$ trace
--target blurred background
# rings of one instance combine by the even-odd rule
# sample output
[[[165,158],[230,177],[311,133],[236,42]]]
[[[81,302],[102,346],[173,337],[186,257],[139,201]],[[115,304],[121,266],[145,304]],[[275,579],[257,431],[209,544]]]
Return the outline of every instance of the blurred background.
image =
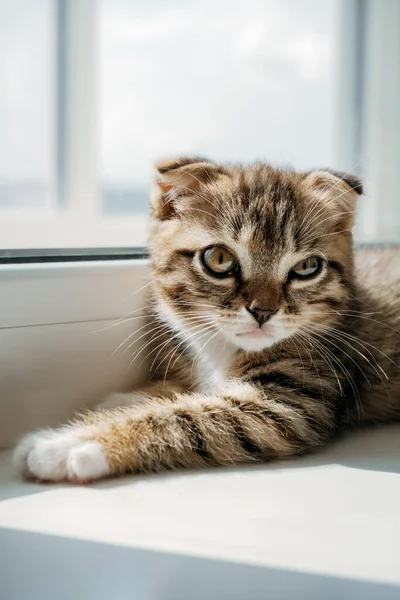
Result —
[[[256,159],[304,170],[328,166],[358,174],[365,180],[366,196],[360,200],[356,237],[361,241],[395,241],[400,239],[400,0],[141,0],[0,0],[0,245],[1,249],[146,246],[147,196],[153,160],[179,154],[201,154],[219,161],[251,162]]]

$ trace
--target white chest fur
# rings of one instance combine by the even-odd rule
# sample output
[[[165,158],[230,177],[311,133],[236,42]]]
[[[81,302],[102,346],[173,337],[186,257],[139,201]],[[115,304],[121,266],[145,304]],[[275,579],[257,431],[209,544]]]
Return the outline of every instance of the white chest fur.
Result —
[[[192,359],[193,363],[192,372],[195,383],[194,391],[210,391],[219,389],[226,384],[227,376],[227,372],[232,362],[237,350],[227,339],[221,332],[217,334],[213,331],[205,335],[201,331],[197,334],[195,331],[188,334],[182,330],[182,324],[167,304],[159,300],[158,309],[161,319],[166,319],[175,330],[182,332],[182,341],[185,341],[188,347],[192,349]]]
[[[227,377],[227,373],[237,349],[232,346],[221,334],[211,339],[205,344],[203,340],[198,343],[195,339],[191,345],[195,353],[195,362],[193,372],[196,383],[196,391],[210,391],[218,389],[226,385]]]

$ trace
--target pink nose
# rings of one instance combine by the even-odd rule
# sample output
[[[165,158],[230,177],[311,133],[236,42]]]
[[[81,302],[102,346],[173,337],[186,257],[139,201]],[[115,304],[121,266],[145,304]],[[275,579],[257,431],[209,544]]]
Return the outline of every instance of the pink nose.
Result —
[[[246,306],[247,311],[252,315],[260,326],[261,326],[270,319],[271,316],[278,312],[278,309],[268,309],[262,308],[255,306]]]

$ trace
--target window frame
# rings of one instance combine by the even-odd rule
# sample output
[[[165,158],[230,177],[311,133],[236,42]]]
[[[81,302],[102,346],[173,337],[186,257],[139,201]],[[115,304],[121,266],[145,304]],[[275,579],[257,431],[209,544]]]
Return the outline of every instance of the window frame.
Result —
[[[398,28],[400,21],[400,4],[396,2],[382,2],[378,0],[341,0],[340,13],[340,45],[338,93],[338,107],[336,135],[335,167],[359,175],[364,183],[365,196],[359,201],[357,226],[355,232],[357,241],[361,243],[397,243],[400,238],[400,209],[396,206],[400,195],[400,181],[397,174],[400,157],[400,121],[398,111],[400,103],[400,78],[392,75],[400,72],[400,40]],[[388,69],[388,56],[393,61]]]
[[[144,259],[148,258],[147,248],[135,247],[110,247],[108,248],[100,247],[98,248],[65,248],[57,249],[53,248],[37,249],[5,250],[0,250],[0,264],[14,264],[72,262],[83,261]]]

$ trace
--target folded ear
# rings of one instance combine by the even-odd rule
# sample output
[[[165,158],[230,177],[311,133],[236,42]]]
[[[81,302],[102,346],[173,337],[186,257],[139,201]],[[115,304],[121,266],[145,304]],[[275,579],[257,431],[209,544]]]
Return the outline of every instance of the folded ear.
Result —
[[[319,201],[325,203],[327,209],[332,211],[343,228],[352,228],[355,220],[356,205],[357,197],[363,193],[363,186],[361,181],[355,175],[331,170],[320,170],[308,174],[304,180],[304,184],[313,197]]]
[[[359,195],[363,195],[363,185],[361,180],[356,176],[352,174],[334,170],[328,169],[322,171],[332,175],[336,178],[340,180],[345,184],[346,184],[355,191]]]
[[[220,177],[224,175],[223,169],[203,158],[179,158],[160,162],[155,165],[156,175],[154,184],[151,195],[151,203],[153,207],[155,216],[161,219],[165,219],[171,217],[176,211],[176,201],[180,198],[194,194],[203,186],[216,181]]]

